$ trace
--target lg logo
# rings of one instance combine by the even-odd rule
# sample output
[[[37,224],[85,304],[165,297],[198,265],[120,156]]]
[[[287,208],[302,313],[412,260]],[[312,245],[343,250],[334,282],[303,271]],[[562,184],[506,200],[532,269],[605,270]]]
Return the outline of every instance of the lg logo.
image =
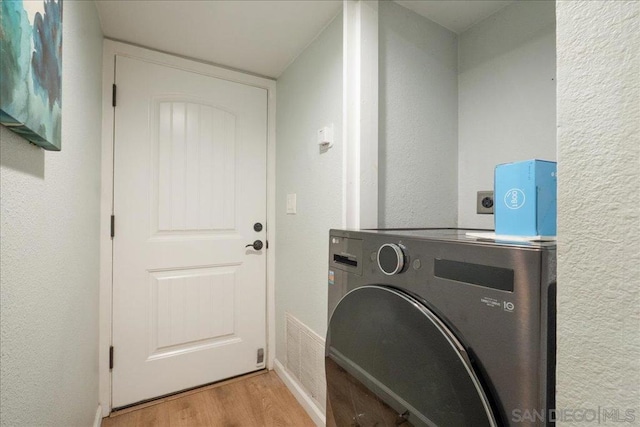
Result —
[[[513,303],[511,302],[504,301],[503,303],[503,307],[504,311],[513,312],[515,307]]]
[[[525,195],[522,189],[514,188],[507,191],[504,197],[504,202],[506,206],[510,209],[519,209],[524,205],[525,201]]]

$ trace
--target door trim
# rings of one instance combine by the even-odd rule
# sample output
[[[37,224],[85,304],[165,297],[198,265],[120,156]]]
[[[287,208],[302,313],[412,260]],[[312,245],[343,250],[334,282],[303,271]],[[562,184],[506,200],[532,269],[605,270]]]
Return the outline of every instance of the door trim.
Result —
[[[267,227],[266,232],[269,248],[266,254],[267,260],[266,287],[266,336],[267,344],[266,365],[269,370],[273,369],[275,354],[275,250],[276,246],[275,233],[275,196],[276,134],[275,130],[276,118],[276,81],[270,79],[247,74],[213,65],[111,40],[105,39],[103,45],[102,124],[101,169],[100,238],[99,325],[99,402],[102,408],[102,416],[108,416],[112,408],[112,400],[111,373],[109,369],[109,351],[112,341],[112,302],[113,242],[110,236],[113,205],[114,160],[113,155],[114,110],[112,106],[112,85],[114,80],[116,55],[134,58],[260,88],[267,90]],[[117,218],[116,220],[116,239],[117,237]],[[115,358],[117,364],[117,348]]]

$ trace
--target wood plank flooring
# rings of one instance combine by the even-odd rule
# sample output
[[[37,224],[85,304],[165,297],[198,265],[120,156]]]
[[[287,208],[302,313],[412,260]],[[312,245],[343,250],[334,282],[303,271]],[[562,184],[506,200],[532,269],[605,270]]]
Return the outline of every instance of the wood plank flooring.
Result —
[[[103,419],[102,427],[169,426],[173,427],[212,426],[230,427],[279,426],[311,427],[316,426],[279,378],[275,372],[271,371],[260,374],[244,377],[239,379],[189,392],[179,396],[165,399],[156,404],[148,403],[137,409],[129,409]]]

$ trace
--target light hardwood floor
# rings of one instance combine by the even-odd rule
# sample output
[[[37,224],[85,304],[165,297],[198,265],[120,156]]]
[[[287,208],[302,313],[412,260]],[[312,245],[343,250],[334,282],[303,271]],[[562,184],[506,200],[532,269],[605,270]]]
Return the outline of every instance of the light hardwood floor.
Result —
[[[282,426],[309,427],[316,426],[279,378],[275,372],[272,371],[246,377],[188,392],[183,395],[162,399],[157,403],[153,402],[145,404],[141,408],[125,410],[103,419],[102,427],[165,426],[179,427],[188,426],[255,427],[264,426]]]

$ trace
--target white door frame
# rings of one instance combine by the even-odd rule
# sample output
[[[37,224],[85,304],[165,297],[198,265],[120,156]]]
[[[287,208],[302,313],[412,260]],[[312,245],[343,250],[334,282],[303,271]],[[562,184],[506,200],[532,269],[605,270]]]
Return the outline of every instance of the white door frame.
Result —
[[[113,156],[114,144],[113,137],[114,110],[112,106],[112,87],[115,69],[115,55],[126,56],[181,69],[217,78],[266,89],[268,93],[267,118],[267,239],[270,249],[266,252],[267,260],[266,289],[267,336],[266,365],[268,369],[272,369],[275,356],[275,260],[274,251],[276,247],[275,234],[275,196],[276,192],[275,177],[276,153],[275,136],[276,81],[239,72],[200,62],[110,40],[105,39],[103,46],[102,130],[100,233],[100,276],[99,325],[99,398],[103,416],[107,416],[112,409],[111,388],[111,373],[109,369],[109,350],[112,340],[112,295],[113,247],[110,235],[111,217],[113,210],[113,172],[114,161]]]

